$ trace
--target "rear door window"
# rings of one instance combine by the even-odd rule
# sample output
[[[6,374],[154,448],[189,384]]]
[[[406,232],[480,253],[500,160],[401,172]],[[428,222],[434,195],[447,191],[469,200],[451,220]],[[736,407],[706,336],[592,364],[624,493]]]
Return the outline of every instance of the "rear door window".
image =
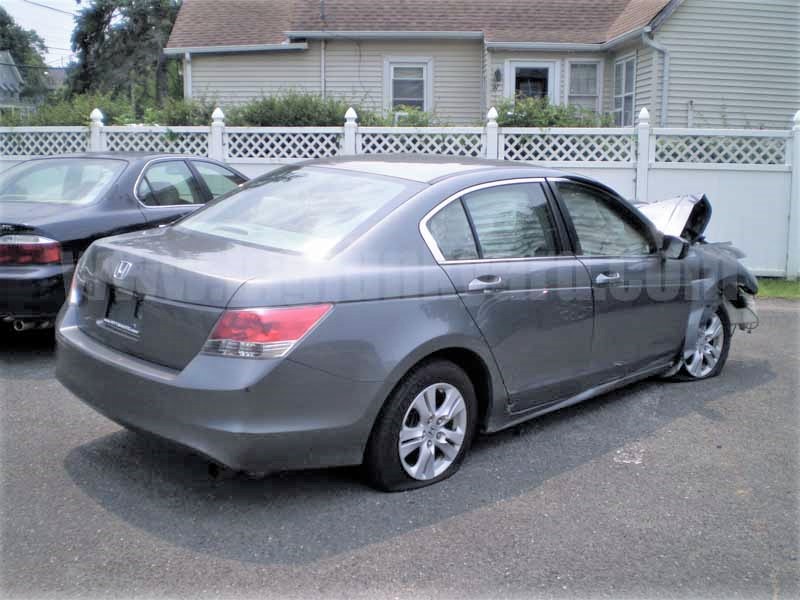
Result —
[[[147,168],[137,190],[137,195],[142,203],[149,206],[171,206],[202,203],[206,200],[202,195],[191,171],[184,161],[180,160],[172,161],[159,161]]]
[[[212,198],[216,198],[237,188],[239,184],[243,183],[245,180],[234,172],[215,164],[202,161],[192,161],[192,164],[207,187],[211,194]]]
[[[496,186],[470,193],[463,197],[463,202],[476,233],[479,253],[483,259],[525,258],[554,256],[558,254],[556,226],[546,197],[541,185],[537,183],[523,183]]]
[[[37,159],[24,162],[0,174],[0,201],[19,202],[58,203],[80,205],[91,203],[99,199],[102,195],[116,180],[126,165],[124,161],[113,159],[85,158]]]
[[[432,217],[428,222],[427,227],[437,246],[444,260],[450,261],[457,260],[474,260],[479,258],[476,243],[465,212],[463,206],[459,200],[450,203]]]

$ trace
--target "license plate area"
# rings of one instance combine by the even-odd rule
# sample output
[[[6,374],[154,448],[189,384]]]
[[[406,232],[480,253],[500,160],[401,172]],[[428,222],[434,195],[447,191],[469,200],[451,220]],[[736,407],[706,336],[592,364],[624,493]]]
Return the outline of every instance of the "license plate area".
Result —
[[[132,292],[118,288],[110,287],[107,309],[103,322],[105,326],[117,332],[138,338],[140,332],[141,306],[143,297]]]

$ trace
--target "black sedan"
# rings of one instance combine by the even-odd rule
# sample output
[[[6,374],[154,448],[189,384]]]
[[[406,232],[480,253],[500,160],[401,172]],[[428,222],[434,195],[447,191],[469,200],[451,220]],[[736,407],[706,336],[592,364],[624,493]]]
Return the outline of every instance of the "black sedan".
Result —
[[[27,160],[0,174],[0,322],[12,322],[15,330],[50,327],[62,303],[77,260],[90,243],[102,237],[156,226],[173,221],[211,200],[235,188],[248,179],[244,175],[220,163],[204,158],[175,155],[137,153],[86,153],[77,155]]]

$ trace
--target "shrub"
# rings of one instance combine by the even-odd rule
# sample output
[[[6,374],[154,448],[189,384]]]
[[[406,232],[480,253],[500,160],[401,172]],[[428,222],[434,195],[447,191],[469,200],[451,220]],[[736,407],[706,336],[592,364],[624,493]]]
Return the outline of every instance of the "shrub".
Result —
[[[238,126],[341,126],[345,120],[345,113],[352,104],[340,98],[323,98],[319,95],[296,92],[290,92],[284,94],[260,98],[244,104],[224,109],[226,116],[225,121],[227,125]],[[434,121],[433,116],[414,107],[398,107],[395,112],[402,113],[395,124],[395,114],[387,115],[354,105],[361,126],[391,126],[396,124],[406,126],[430,126]]]
[[[162,108],[148,108],[144,110],[143,123],[173,126],[207,125],[211,123],[213,111],[216,105],[213,101],[202,99],[168,99]]]
[[[104,116],[104,123],[109,124],[124,124],[130,122],[133,118],[133,109],[127,100],[113,98],[109,95],[99,94],[84,94],[74,96],[68,99],[52,97],[33,112],[27,115],[7,115],[0,118],[1,123],[11,125],[45,126],[54,125],[88,125],[90,121],[90,114],[94,108],[99,108]]]
[[[496,107],[498,114],[498,125],[509,127],[585,127],[608,126],[612,121],[610,115],[601,115],[580,107],[550,104],[546,98],[521,98],[514,100],[503,100]]]
[[[359,116],[359,124],[363,126],[392,126],[423,127],[437,125],[441,124],[438,121],[431,113],[425,112],[416,107],[406,106],[398,106],[392,112],[385,114],[375,112],[356,108]]]
[[[133,123],[143,123],[167,126],[210,125],[216,102],[204,99],[168,99],[162,108],[152,107],[146,108],[142,116],[137,117],[132,106],[128,100],[101,94],[81,94],[67,99],[52,97],[34,112],[26,116],[8,113],[0,115],[0,125],[85,125],[89,123],[91,111],[96,107],[100,109],[106,125],[121,125]],[[281,95],[260,98],[241,105],[223,107],[226,124],[232,126],[341,126],[345,120],[345,114],[351,103],[337,98],[323,98],[319,95],[296,92],[289,92]],[[400,106],[392,113],[386,114],[355,106],[360,124],[366,126],[391,126],[395,125],[422,127],[439,123],[433,116],[414,107]]]
[[[281,95],[265,97],[237,106],[226,109],[226,124],[246,126],[341,126],[344,121],[344,116],[349,104],[341,100],[330,98],[323,98],[318,95],[293,92],[289,92]]]

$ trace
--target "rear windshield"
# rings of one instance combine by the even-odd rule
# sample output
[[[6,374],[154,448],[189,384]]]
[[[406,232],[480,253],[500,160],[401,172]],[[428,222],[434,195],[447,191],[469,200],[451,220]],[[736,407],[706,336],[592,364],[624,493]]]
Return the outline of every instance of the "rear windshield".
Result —
[[[126,165],[124,161],[111,159],[89,158],[66,158],[62,159],[42,159],[26,161],[0,174],[0,202],[29,202],[80,205],[92,203],[113,184]]]
[[[351,233],[392,208],[415,188],[413,182],[370,174],[355,173],[342,170],[309,167],[297,168],[292,167],[281,169],[251,182],[241,189],[181,221],[177,227],[219,236],[273,249],[321,257],[328,254]]]

